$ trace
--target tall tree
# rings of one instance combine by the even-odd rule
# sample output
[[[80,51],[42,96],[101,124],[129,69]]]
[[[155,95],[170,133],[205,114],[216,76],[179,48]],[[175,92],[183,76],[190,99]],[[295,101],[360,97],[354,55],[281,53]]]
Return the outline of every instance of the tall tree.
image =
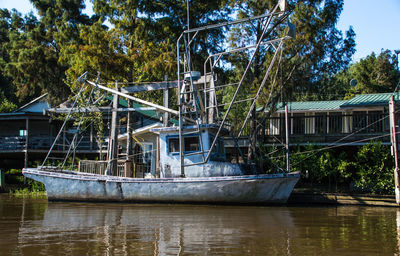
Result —
[[[351,79],[357,79],[357,93],[372,93],[393,92],[397,85],[399,77],[399,72],[397,68],[397,58],[395,54],[388,50],[386,50],[381,52],[377,57],[375,53],[373,53],[370,55],[356,63],[351,66],[348,71]]]
[[[3,45],[7,56],[4,64],[3,73],[16,87],[16,94],[22,102],[28,101],[33,97],[40,95],[42,88],[41,70],[45,61],[43,57],[43,48],[34,40],[37,35],[38,23],[36,17],[30,14],[24,17],[16,11],[11,12],[9,15],[8,41]]]
[[[279,66],[280,70],[275,80],[272,75],[268,83],[277,83],[275,87],[279,93],[275,94],[276,98],[282,96],[282,101],[321,99],[326,99],[327,85],[332,76],[347,68],[355,51],[355,34],[351,26],[345,36],[335,27],[343,7],[343,0],[300,1],[294,0],[288,2],[287,8],[291,11],[290,20],[295,26],[297,32],[296,39],[285,42],[283,56]],[[272,7],[278,2],[273,0],[253,1],[249,0],[234,1],[239,18],[262,14]],[[262,63],[267,63],[272,58],[273,50],[269,49],[256,55],[254,63],[247,77],[249,84],[245,90],[251,90],[252,86],[259,84],[267,67]],[[238,46],[243,42],[244,34],[255,43],[262,33],[263,24],[257,23],[251,26],[243,27],[233,31],[230,36],[231,45]],[[235,70],[235,74],[242,73],[244,66],[248,61],[251,52],[233,55],[229,60]],[[287,31],[277,29],[268,35],[266,40]],[[268,96],[260,99],[260,104],[266,103]],[[268,87],[263,94],[269,95]],[[229,99],[229,95],[225,97]]]
[[[17,101],[15,93],[16,89],[10,78],[6,73],[5,68],[10,59],[9,53],[7,47],[10,39],[9,37],[12,30],[18,29],[18,27],[12,27],[12,18],[18,18],[19,20],[19,15],[17,15],[15,9],[11,12],[6,9],[0,9],[0,102],[0,106],[1,112],[5,112],[12,109],[9,108],[10,104],[15,104]]]
[[[141,51],[146,51],[146,48],[162,49],[165,54],[162,54],[168,59],[155,58],[152,60],[153,56],[149,55],[150,59],[142,59],[154,63],[148,68],[137,70],[134,64],[130,67],[132,71],[130,77],[127,78],[131,81],[146,80],[162,80],[166,73],[172,78],[176,76],[175,68],[170,69],[177,65],[169,61],[175,59],[176,48],[175,43],[182,32],[187,26],[187,22],[186,17],[187,11],[186,1],[180,0],[179,1],[165,0],[152,1],[146,0],[103,0],[94,2],[94,6],[95,12],[108,19],[110,23],[114,26],[114,33],[118,33],[122,48],[125,54],[132,58],[132,62],[136,62],[136,57],[142,57]],[[190,27],[198,27],[226,20],[228,11],[225,0],[202,1],[198,0],[190,1],[189,13]],[[220,44],[216,43],[225,36],[222,31],[218,30],[213,32],[211,37],[205,38],[204,34],[199,35],[192,45],[192,50],[195,57],[202,56],[204,61],[205,56]],[[166,65],[158,65],[154,62],[156,60],[164,62],[168,61]],[[198,60],[198,66],[202,68],[202,61]],[[157,71],[153,69],[154,65],[158,67]],[[145,65],[143,61],[139,65]],[[161,67],[165,66],[165,70]]]
[[[66,45],[79,39],[78,24],[89,24],[90,20],[87,15],[80,13],[84,7],[83,0],[73,0],[69,1],[55,0],[32,0],[33,5],[38,11],[40,18],[39,20],[31,13],[23,18],[17,13],[13,13],[12,23],[12,27],[19,27],[9,31],[9,41],[6,47],[9,55],[9,60],[4,70],[7,76],[10,77],[17,88],[17,93],[21,100],[28,100],[44,92],[48,92],[50,96],[51,101],[58,102],[68,97],[70,91],[65,81],[65,72],[68,68],[68,64],[60,62],[60,53],[62,48]]]
[[[355,33],[351,27],[346,32],[346,37],[335,27],[340,14],[343,9],[343,1],[330,0],[328,1],[293,1],[293,15],[291,19],[296,26],[298,33],[297,39],[289,43],[288,47],[289,57],[288,61],[293,63],[296,67],[287,87],[289,91],[286,93],[293,99],[324,99],[328,96],[323,93],[326,89],[325,84],[326,78],[335,74],[342,70],[347,68],[355,51]]]
[[[279,99],[283,101],[323,98],[327,79],[347,67],[351,60],[351,56],[355,51],[354,32],[351,28],[346,33],[346,37],[336,28],[336,24],[343,7],[343,0],[299,1],[288,1],[287,8],[291,11],[290,20],[296,27],[297,35],[295,40],[286,41],[282,52],[278,52],[278,59],[268,79],[267,84],[258,102],[260,107],[268,103],[271,110]],[[246,43],[254,44],[261,39],[265,41],[287,33],[277,17],[271,24],[272,29],[261,38],[266,21],[258,21],[245,26],[238,27],[232,30],[230,36],[230,44],[235,47],[240,47]],[[276,51],[274,47],[260,46],[261,50],[254,55],[254,60],[244,80],[244,86],[239,92],[239,99],[252,98],[261,82]],[[236,8],[238,17],[243,18],[264,14],[273,8],[279,1],[269,0],[256,1],[246,0],[232,1],[232,5]],[[253,51],[249,50],[244,52],[232,54],[227,58],[232,68],[231,82],[237,82],[243,73]],[[236,104],[230,116],[231,124],[242,126],[242,121],[250,108],[248,103]],[[228,103],[234,90],[228,89],[223,95],[223,100]],[[253,112],[250,125],[253,136],[255,131],[255,113]],[[275,92],[270,90],[274,86]],[[255,150],[248,149],[250,153]]]

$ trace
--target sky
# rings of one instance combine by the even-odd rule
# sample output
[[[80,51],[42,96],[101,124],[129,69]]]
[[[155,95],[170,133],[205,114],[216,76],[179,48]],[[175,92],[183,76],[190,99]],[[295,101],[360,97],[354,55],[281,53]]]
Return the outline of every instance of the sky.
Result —
[[[348,30],[351,25],[356,33],[356,52],[353,57],[353,62],[356,62],[374,52],[378,55],[383,49],[396,50],[400,50],[400,0],[345,0],[343,10],[338,23],[337,28],[344,32]],[[0,8],[15,9],[24,14],[35,10],[29,0],[0,0]],[[91,6],[88,0],[86,0],[86,6]]]

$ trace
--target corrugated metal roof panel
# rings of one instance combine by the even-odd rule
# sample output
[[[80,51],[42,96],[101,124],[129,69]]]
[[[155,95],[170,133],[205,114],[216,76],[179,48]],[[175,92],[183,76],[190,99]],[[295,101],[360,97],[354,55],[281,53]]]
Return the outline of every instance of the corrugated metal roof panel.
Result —
[[[162,114],[157,112],[154,110],[138,110],[137,112],[154,119],[161,119],[159,118],[163,115]],[[121,97],[119,99],[119,104],[124,107],[127,107],[128,105],[128,100],[125,99]],[[133,102],[133,108],[140,108],[144,106],[134,101]],[[174,124],[179,124],[178,120],[171,118],[170,121]],[[112,96],[107,96],[106,98],[110,100],[112,100]]]
[[[357,95],[351,99],[341,106],[343,108],[359,106],[369,106],[386,105],[388,104],[390,97],[394,94],[390,93],[378,93],[376,94],[361,94]]]
[[[320,111],[337,110],[341,108],[339,107],[347,101],[339,100],[337,101],[316,101],[296,102],[291,102],[287,103],[288,107],[290,111],[303,111],[301,110],[308,111]],[[284,110],[282,105],[281,103],[278,107],[278,111],[282,111]]]

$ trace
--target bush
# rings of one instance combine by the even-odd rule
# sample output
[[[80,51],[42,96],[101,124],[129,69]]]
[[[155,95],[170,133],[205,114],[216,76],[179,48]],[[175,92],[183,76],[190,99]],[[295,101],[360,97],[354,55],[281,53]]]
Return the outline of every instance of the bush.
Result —
[[[393,158],[390,153],[390,149],[388,146],[384,146],[380,143],[372,143],[365,145],[358,151],[356,155],[354,164],[358,170],[356,179],[354,180],[355,186],[367,192],[380,193],[387,193],[394,194],[394,179],[393,174],[394,166],[394,162]]]
[[[330,149],[327,150],[321,147],[313,146],[307,146],[295,148],[291,147],[291,171],[299,171],[303,174],[300,182],[308,186],[313,186],[318,184],[326,189],[331,190],[332,185],[339,186],[347,191],[353,189],[359,192],[363,192],[385,194],[394,194],[394,180],[393,176],[394,164],[394,160],[390,153],[390,147],[383,145],[379,142],[372,142],[361,147],[354,147]],[[283,150],[279,151],[280,157],[274,157],[275,165],[285,166]],[[262,153],[269,153],[265,149]]]
[[[24,182],[24,177],[21,169],[11,169],[5,172],[5,176],[6,184],[9,185],[13,185],[9,188],[15,191],[11,191],[12,194],[22,194],[37,193],[44,192],[45,188],[44,184],[30,179],[26,179]]]

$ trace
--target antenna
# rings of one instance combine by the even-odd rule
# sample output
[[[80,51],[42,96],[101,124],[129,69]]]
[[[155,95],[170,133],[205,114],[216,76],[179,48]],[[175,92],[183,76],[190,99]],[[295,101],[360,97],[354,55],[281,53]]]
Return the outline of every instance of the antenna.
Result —
[[[190,25],[189,10],[189,0],[187,0],[187,27],[188,31],[190,29]]]

